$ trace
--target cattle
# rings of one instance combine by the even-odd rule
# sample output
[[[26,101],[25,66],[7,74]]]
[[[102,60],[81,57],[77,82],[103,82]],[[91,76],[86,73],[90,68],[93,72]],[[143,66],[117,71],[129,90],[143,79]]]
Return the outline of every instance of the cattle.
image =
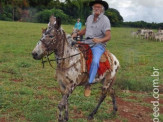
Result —
[[[161,35],[158,33],[156,33],[155,36],[155,40],[158,41],[162,42],[163,40],[163,35]]]
[[[133,32],[130,34],[134,37],[139,37],[141,39],[154,40],[154,39],[157,40],[161,41],[160,40],[162,39],[159,39],[163,37],[158,35],[163,35],[163,30],[158,30],[157,34],[156,32],[155,34],[154,31],[149,29],[139,29],[135,32]]]
[[[134,37],[138,38],[138,32],[131,32],[132,37]]]
[[[132,37],[134,37],[138,38],[139,36],[140,39],[155,40],[161,42],[163,41],[163,30],[159,29],[155,34],[154,31],[149,29],[139,29],[135,32],[131,32]]]
[[[162,35],[163,35],[163,30],[159,29],[158,32],[159,33]]]

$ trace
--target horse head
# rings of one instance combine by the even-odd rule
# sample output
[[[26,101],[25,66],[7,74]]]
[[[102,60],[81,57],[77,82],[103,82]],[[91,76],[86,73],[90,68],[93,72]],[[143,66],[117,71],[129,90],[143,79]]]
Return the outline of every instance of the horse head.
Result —
[[[62,41],[65,36],[65,35],[62,34],[64,33],[63,30],[61,28],[61,19],[59,18],[57,18],[53,16],[51,16],[49,20],[48,26],[45,30],[44,28],[42,32],[42,36],[41,38],[34,49],[33,48],[32,54],[34,59],[39,60],[43,58],[43,57],[52,53],[53,52],[54,52],[59,55],[62,55],[59,49],[63,47]]]

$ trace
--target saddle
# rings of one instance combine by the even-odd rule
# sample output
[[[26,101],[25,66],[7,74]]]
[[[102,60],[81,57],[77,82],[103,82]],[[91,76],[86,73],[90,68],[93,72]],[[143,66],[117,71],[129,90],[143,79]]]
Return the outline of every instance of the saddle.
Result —
[[[82,59],[81,61],[82,67],[81,65],[82,72],[89,72],[91,65],[93,56],[92,54],[91,47],[90,49],[89,45],[85,44],[84,45],[80,45],[78,46],[81,52],[82,52],[81,55]],[[98,77],[99,76],[103,75],[106,71],[112,71],[113,61],[113,59],[111,53],[108,51],[110,50],[106,50],[102,55],[99,63],[98,73]]]

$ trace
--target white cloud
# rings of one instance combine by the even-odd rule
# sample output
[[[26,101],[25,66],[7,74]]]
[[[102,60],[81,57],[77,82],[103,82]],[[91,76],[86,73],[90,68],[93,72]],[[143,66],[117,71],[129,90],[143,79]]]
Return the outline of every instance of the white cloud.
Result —
[[[107,1],[109,4],[110,8],[114,8],[118,10],[124,19],[124,21],[138,21],[142,20],[148,22],[155,22],[160,23],[158,22],[163,22],[163,13],[162,15],[163,9],[163,0],[120,0],[122,1],[116,0],[104,0]]]
[[[137,5],[138,5],[146,7],[163,7],[163,0],[134,0],[136,1],[132,0],[130,1],[134,1]]]

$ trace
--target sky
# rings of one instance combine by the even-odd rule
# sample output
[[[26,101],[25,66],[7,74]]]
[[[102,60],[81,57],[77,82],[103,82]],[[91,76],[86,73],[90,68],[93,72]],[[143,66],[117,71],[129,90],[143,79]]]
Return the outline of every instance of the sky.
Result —
[[[163,0],[103,0],[109,3],[109,7],[117,9],[120,13],[124,20],[125,21],[140,21],[142,20],[148,22],[163,23]]]
[[[132,21],[132,22],[136,21],[140,21],[142,20],[146,22],[148,22],[163,23],[163,0],[103,0],[107,2],[108,2],[110,8],[113,8],[118,10],[123,18],[125,22],[128,21]],[[63,2],[65,0],[59,0]]]

